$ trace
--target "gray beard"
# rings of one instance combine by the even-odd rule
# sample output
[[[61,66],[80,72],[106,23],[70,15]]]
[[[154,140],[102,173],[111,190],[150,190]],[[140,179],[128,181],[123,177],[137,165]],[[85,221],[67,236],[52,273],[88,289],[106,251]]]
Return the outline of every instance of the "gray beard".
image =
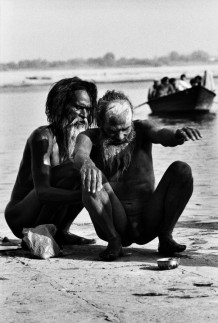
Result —
[[[114,145],[112,144],[110,139],[105,138],[104,134],[102,132],[100,142],[102,159],[105,167],[109,174],[109,176],[116,174],[117,181],[123,174],[125,170],[126,171],[130,165],[132,159],[132,155],[135,145],[135,131],[136,130],[132,129],[130,134],[129,134],[126,142],[119,145]]]
[[[73,153],[75,147],[76,139],[79,133],[86,130],[88,128],[88,124],[85,124],[83,125],[75,123],[73,129],[70,130],[72,131],[68,131],[67,136],[69,150],[69,154],[70,158],[72,157]]]

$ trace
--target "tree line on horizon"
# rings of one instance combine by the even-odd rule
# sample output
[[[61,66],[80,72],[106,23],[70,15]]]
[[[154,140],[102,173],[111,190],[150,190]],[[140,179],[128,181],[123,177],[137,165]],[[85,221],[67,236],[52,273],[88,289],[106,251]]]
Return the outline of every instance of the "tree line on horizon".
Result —
[[[146,66],[155,67],[167,65],[185,64],[196,63],[196,62],[207,63],[218,62],[218,58],[212,58],[206,51],[198,50],[186,55],[180,54],[175,51],[170,52],[169,54],[165,56],[155,57],[151,59],[147,58],[142,59],[136,58],[127,58],[123,57],[116,59],[115,55],[111,52],[106,53],[103,57],[93,58],[84,59],[80,58],[71,59],[64,61],[59,60],[55,61],[49,61],[45,59],[22,60],[17,62],[0,63],[0,70],[3,71],[11,70],[28,69],[46,69],[69,68],[92,67],[119,67],[142,66]]]

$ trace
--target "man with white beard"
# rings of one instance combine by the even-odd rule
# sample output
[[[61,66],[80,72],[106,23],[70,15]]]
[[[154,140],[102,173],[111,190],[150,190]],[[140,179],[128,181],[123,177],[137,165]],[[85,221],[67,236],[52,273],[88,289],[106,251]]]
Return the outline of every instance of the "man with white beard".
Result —
[[[173,230],[193,191],[193,180],[190,166],[182,161],[177,161],[171,164],[164,174],[155,190],[155,183],[152,156],[152,143],[173,147],[182,144],[186,141],[200,139],[201,135],[197,129],[186,127],[177,130],[170,128],[160,128],[148,120],[133,120],[133,108],[131,102],[122,92],[108,91],[99,101],[96,114],[99,128],[90,129],[78,135],[74,152],[74,165],[80,170],[83,184],[83,202],[90,215],[98,236],[108,242],[108,246],[100,255],[101,259],[111,261],[122,255],[122,246],[128,246],[134,243],[141,245],[147,243],[157,237],[159,238],[158,252],[165,254],[171,254],[184,251],[186,246],[177,243],[172,236]]]
[[[58,230],[55,239],[59,244],[87,244],[96,242],[92,239],[86,239],[69,233],[69,228],[73,221],[83,208],[82,199],[81,181],[80,174],[74,167],[72,156],[77,134],[92,126],[94,115],[94,110],[97,104],[97,89],[94,83],[85,81],[76,77],[59,80],[51,89],[48,94],[46,105],[46,113],[49,125],[42,126],[33,131],[27,140],[16,181],[12,192],[11,199],[6,208],[5,213],[6,220],[13,233],[19,238],[23,238],[23,228],[34,228],[39,225],[44,224],[54,224]]]

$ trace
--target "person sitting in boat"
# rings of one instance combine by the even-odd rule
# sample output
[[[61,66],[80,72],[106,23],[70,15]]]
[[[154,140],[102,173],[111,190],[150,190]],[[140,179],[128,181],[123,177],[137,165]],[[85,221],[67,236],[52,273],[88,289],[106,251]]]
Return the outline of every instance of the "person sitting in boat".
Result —
[[[191,86],[187,81],[186,75],[184,74],[183,73],[180,77],[180,78],[177,83],[178,90],[181,91],[182,91],[191,87]]]
[[[174,93],[174,90],[172,86],[169,82],[169,78],[165,76],[161,80],[161,82],[157,89],[157,97],[160,97],[168,95]]]
[[[153,99],[157,97],[157,92],[159,84],[159,81],[158,80],[154,80],[152,87],[151,86],[148,90],[148,101]]]
[[[198,74],[195,78],[195,81],[197,86],[201,86],[202,84],[202,77],[199,75]]]
[[[171,85],[174,92],[175,93],[179,91],[178,87],[177,86],[176,78],[170,78],[169,81],[170,86]]]
[[[60,244],[87,244],[96,242],[92,239],[86,239],[70,233],[69,230],[71,224],[83,208],[80,173],[74,167],[73,161],[71,157],[74,149],[76,137],[80,132],[88,128],[92,125],[94,118],[94,111],[97,104],[97,89],[94,83],[82,80],[76,77],[61,80],[54,85],[48,93],[46,105],[46,113],[49,125],[42,126],[33,131],[27,140],[17,177],[12,193],[11,198],[5,209],[5,217],[8,225],[17,238],[23,238],[23,228],[34,228],[39,225],[46,224],[55,224],[57,231],[55,238],[56,242]]]
[[[201,86],[202,84],[202,77],[199,75],[196,76],[190,80],[190,83],[192,87],[195,86]]]
[[[190,83],[191,87],[193,87],[197,85],[196,82],[195,77],[194,77],[190,79]]]

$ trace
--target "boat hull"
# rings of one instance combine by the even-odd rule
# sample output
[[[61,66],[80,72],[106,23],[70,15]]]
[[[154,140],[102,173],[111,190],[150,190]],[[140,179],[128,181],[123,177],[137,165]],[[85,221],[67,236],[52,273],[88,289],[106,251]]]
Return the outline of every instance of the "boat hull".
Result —
[[[210,111],[214,98],[216,94],[213,92],[201,86],[198,86],[182,91],[166,96],[165,96],[148,101],[150,108],[154,114],[167,113],[192,113],[196,112],[200,113],[200,112],[204,113]]]

